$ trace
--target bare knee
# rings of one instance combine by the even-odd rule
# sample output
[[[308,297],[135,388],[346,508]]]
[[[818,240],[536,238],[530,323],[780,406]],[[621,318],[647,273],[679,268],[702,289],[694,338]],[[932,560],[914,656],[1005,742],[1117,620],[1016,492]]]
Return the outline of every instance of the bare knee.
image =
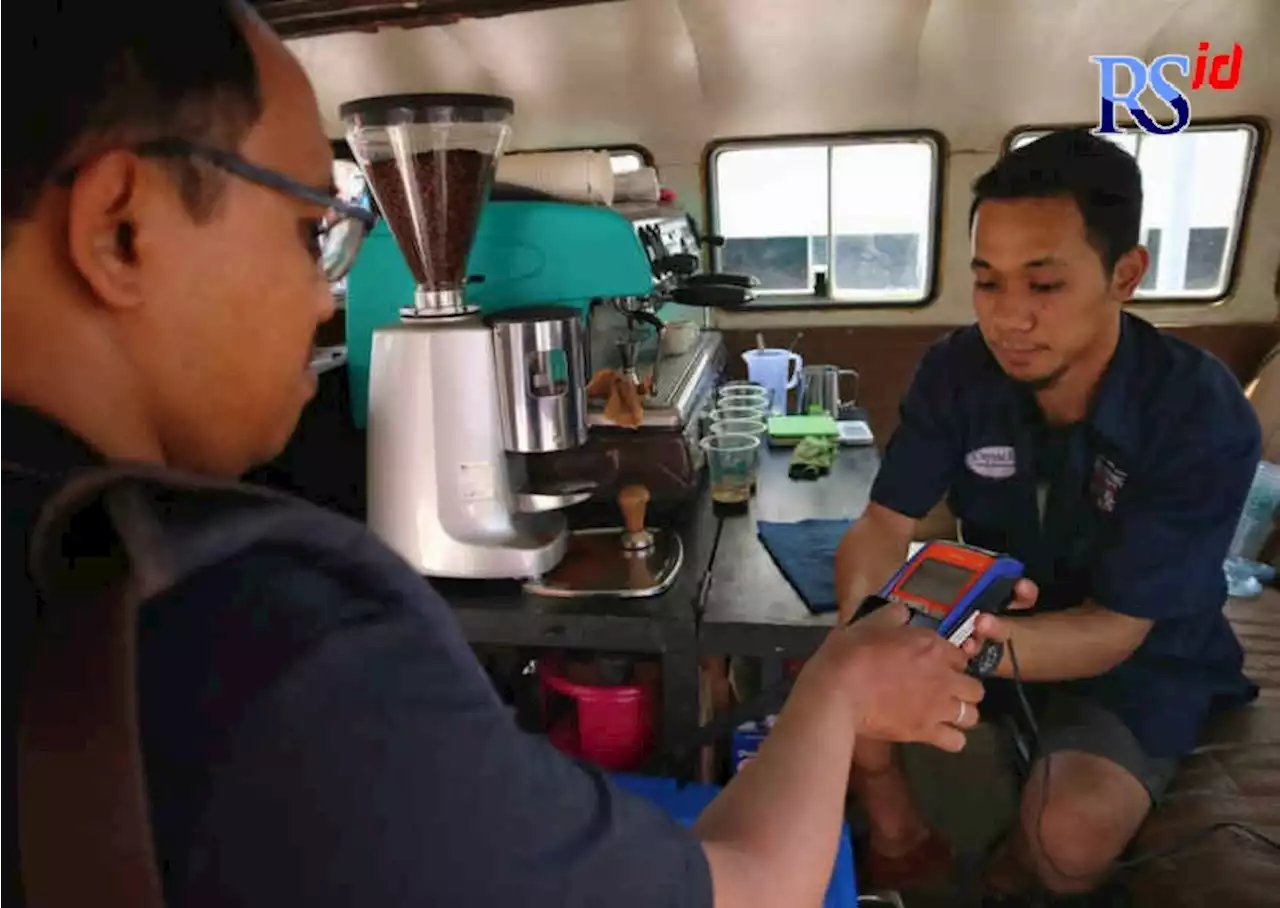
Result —
[[[1031,844],[1030,852],[1036,865],[1034,869],[1042,884],[1052,891],[1064,893],[1088,891],[1100,882],[1110,864],[1124,847],[1123,841],[1116,847],[1115,826],[1105,807],[1082,801],[1070,802],[1059,800],[1036,813],[1029,824],[1024,816],[1024,830]]]
[[[1140,783],[1119,766],[1100,757],[1074,752],[1054,754],[1047,800],[1044,785],[1045,774],[1039,765],[1023,795],[1021,815],[1023,830],[1034,871],[1044,887],[1058,893],[1086,892],[1100,884],[1139,827],[1149,808],[1149,798]]]

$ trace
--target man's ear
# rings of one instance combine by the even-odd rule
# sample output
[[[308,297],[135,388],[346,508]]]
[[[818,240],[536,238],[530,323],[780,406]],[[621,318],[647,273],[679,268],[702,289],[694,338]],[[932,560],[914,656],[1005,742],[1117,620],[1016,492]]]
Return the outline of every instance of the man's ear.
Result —
[[[67,236],[70,260],[102,305],[117,308],[132,308],[141,304],[142,296],[137,244],[138,222],[147,177],[155,178],[133,153],[121,150],[105,153],[79,169],[69,191]]]
[[[1150,255],[1145,246],[1138,245],[1121,255],[1115,266],[1112,277],[1112,293],[1122,302],[1131,299],[1136,292],[1146,274],[1150,264]]]

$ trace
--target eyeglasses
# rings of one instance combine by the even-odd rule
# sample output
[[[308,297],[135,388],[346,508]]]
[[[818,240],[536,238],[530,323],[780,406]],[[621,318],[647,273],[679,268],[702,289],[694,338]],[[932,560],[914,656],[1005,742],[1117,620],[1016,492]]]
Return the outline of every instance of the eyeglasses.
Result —
[[[377,221],[377,216],[367,204],[352,203],[271,169],[250,162],[233,152],[179,138],[163,138],[140,143],[130,149],[142,157],[197,157],[239,178],[326,209],[317,229],[317,238],[320,254],[320,266],[327,281],[336,282],[346,275],[354,261],[364,239]],[[75,167],[58,174],[57,183],[70,186],[76,172]],[[369,196],[366,188],[360,200],[367,203]]]

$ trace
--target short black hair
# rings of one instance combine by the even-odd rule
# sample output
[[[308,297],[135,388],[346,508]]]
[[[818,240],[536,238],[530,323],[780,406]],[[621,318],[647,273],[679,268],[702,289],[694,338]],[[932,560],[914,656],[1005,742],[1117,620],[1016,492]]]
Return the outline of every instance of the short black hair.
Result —
[[[262,114],[259,79],[253,53],[244,32],[248,11],[241,0],[39,0],[26,6],[23,16],[12,16],[3,41],[11,72],[23,75],[22,88],[12,82],[4,115],[3,178],[3,229],[6,240],[14,223],[27,218],[44,188],[58,174],[104,147],[172,136],[234,148]],[[186,203],[198,214],[216,198],[217,174],[189,159],[172,163]]]
[[[1141,172],[1135,157],[1113,142],[1082,129],[1067,129],[1049,133],[1029,143],[1008,151],[997,163],[974,182],[970,221],[971,230],[979,206],[983,201],[1031,198],[1068,197],[1074,199],[1083,217],[1089,241],[1099,253],[1106,271],[1111,272],[1121,256],[1139,244],[1143,199]]]

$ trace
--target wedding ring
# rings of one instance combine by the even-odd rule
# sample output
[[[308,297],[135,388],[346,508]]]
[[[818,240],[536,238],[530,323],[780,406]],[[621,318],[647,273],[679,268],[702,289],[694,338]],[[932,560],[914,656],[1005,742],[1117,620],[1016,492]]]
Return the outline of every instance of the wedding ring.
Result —
[[[966,714],[967,704],[963,701],[961,701],[958,716],[954,723],[957,726],[961,725]]]

